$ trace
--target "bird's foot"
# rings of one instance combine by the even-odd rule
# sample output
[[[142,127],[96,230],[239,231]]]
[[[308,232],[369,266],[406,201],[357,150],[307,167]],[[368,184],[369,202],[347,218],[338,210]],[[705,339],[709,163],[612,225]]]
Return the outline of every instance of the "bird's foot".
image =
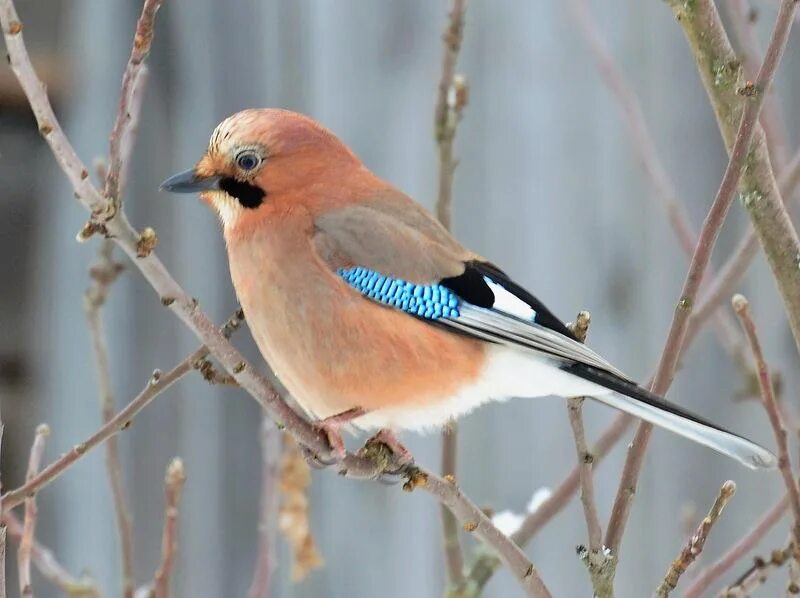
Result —
[[[398,470],[414,463],[413,454],[403,445],[392,431],[384,428],[380,430],[365,443],[364,449],[382,445],[388,449],[392,454],[394,458],[394,463],[398,465]]]
[[[355,407],[312,423],[313,427],[324,434],[330,447],[332,459],[328,460],[323,459],[310,451],[305,451],[306,460],[310,466],[317,468],[323,468],[334,464],[344,459],[346,455],[346,450],[340,430],[343,426],[349,423],[353,420],[365,414],[367,411],[360,407]]]

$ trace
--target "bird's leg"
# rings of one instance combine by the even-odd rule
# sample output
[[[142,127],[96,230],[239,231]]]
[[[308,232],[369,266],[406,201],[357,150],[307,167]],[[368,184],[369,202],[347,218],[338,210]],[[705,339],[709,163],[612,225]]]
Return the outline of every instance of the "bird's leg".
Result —
[[[381,444],[387,447],[393,454],[400,465],[404,466],[413,462],[413,457],[409,450],[403,445],[392,431],[386,428],[380,430],[366,442],[365,446],[377,444]]]
[[[319,466],[324,467],[343,460],[346,455],[346,449],[340,431],[341,427],[349,423],[353,420],[365,414],[366,410],[360,407],[355,407],[311,423],[311,425],[325,435],[333,455],[333,460],[325,462],[316,455],[306,452],[306,458],[310,465],[315,467]]]

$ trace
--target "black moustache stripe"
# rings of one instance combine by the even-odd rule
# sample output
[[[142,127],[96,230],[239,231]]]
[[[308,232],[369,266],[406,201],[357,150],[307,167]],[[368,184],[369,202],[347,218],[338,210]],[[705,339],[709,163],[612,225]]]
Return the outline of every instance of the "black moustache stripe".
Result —
[[[220,180],[219,188],[238,200],[243,207],[250,209],[256,208],[263,203],[266,194],[261,188],[246,182],[243,182],[231,177],[227,177]]]

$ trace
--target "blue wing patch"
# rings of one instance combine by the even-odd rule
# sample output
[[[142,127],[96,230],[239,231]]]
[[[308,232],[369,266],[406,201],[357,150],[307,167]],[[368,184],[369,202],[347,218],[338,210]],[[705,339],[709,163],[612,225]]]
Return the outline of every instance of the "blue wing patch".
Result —
[[[387,277],[376,272],[362,267],[337,269],[337,273],[346,283],[366,296],[383,304],[397,308],[410,314],[431,320],[442,318],[458,318],[461,304],[459,297],[447,288],[439,284],[423,285],[411,283],[398,278]]]

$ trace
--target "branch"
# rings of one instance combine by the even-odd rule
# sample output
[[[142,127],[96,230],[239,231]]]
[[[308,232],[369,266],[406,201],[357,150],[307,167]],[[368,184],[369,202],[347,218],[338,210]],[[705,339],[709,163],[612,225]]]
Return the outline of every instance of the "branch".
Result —
[[[769,558],[756,557],[752,566],[744,573],[730,586],[718,594],[720,598],[736,598],[748,596],[760,585],[764,583],[770,573],[784,565],[795,551],[793,543],[789,543],[785,548],[772,551]],[[795,587],[789,589],[789,595],[796,595],[800,589]]]
[[[751,16],[752,9],[749,5],[748,0],[729,0],[725,5],[731,18],[734,33],[742,48],[743,60],[746,76],[751,79],[755,77],[763,60],[755,28],[755,20]],[[760,123],[764,131],[769,150],[770,161],[777,174],[783,173],[788,160],[788,140],[786,134],[786,129],[782,116],[782,112],[775,89],[770,89],[767,93],[764,107],[760,119]]]
[[[439,151],[439,175],[438,196],[435,208],[437,217],[444,227],[450,230],[452,225],[452,189],[456,163],[453,157],[453,147],[458,125],[467,102],[466,81],[455,72],[463,35],[466,0],[452,0],[447,28],[443,35],[444,51],[441,75],[435,109],[434,131]],[[459,525],[452,513],[443,504],[441,509],[443,544],[450,586],[459,587],[464,583],[463,556],[459,536]],[[445,476],[455,476],[457,472],[458,430],[457,425],[453,420],[442,431],[441,473]]]
[[[30,566],[32,549],[34,541],[35,529],[38,513],[35,494],[31,494],[25,500],[25,510],[22,534],[18,550],[18,561],[20,592],[23,597],[33,597],[33,591],[31,583],[31,570]],[[29,458],[26,480],[32,479],[38,473],[45,446],[45,441],[50,432],[49,427],[45,424],[40,424],[36,430],[34,439]]]
[[[76,445],[71,450],[49,465],[37,475],[20,487],[5,493],[2,497],[3,512],[5,513],[22,503],[29,494],[37,492],[65,472],[69,467],[94,448],[119,432],[128,429],[136,415],[140,412],[156,397],[185,375],[193,370],[197,361],[205,357],[208,353],[207,347],[201,347],[192,353],[166,374],[156,370],[143,390],[124,408],[83,442]],[[239,328],[245,316],[239,309],[220,329],[221,335],[226,338]]]
[[[769,89],[787,40],[796,4],[795,0],[784,0],[770,42],[765,59],[755,83],[750,86],[755,93],[745,90],[745,104],[728,164],[717,194],[701,229],[697,246],[693,254],[651,390],[656,394],[663,396],[671,384],[682,348],[691,312],[714,246],[732,201],[736,187],[749,156],[750,143],[754,136],[765,92]],[[621,542],[647,446],[652,430],[652,424],[641,423],[627,455],[608,527],[605,544],[618,556]]]
[[[259,546],[254,575],[248,594],[248,598],[268,598],[271,579],[277,567],[277,540],[279,503],[278,498],[278,471],[281,453],[281,436],[278,430],[268,417],[263,416],[261,426],[262,469],[260,517],[258,526],[259,538]]]
[[[165,479],[165,503],[164,524],[162,538],[162,560],[155,574],[153,585],[155,598],[169,598],[171,578],[177,552],[178,532],[178,518],[180,497],[186,478],[183,463],[180,458],[174,458],[167,468]]]
[[[697,243],[697,237],[686,211],[685,204],[678,195],[675,184],[669,175],[648,126],[638,97],[605,43],[594,20],[589,13],[586,0],[569,0],[568,8],[589,48],[605,84],[619,105],[622,118],[643,169],[649,180],[654,191],[653,195],[659,202],[684,253],[691,258]],[[738,340],[731,339],[730,331],[736,332],[734,323],[724,314],[719,314],[716,322],[718,339],[723,348],[735,361],[740,353]]]
[[[711,565],[702,570],[686,591],[684,598],[701,598],[715,581],[726,572],[747,553],[751,551],[782,517],[788,508],[789,504],[789,497],[785,495],[782,499],[767,511],[751,530],[735,544],[719,559]]]
[[[44,89],[33,68],[22,37],[22,25],[11,0],[0,0],[0,16],[11,67],[21,84],[39,125],[41,131],[59,165],[73,186],[76,197],[93,215],[80,236],[85,239],[94,232],[103,232],[120,247],[155,290],[164,306],[169,308],[201,341],[243,388],[261,404],[272,420],[279,423],[299,442],[323,460],[333,460],[333,454],[325,435],[295,412],[283,399],[266,378],[257,372],[215,327],[213,323],[198,306],[198,302],[184,291],[172,277],[153,251],[141,251],[140,246],[142,239],[130,225],[125,214],[107,201],[88,179],[88,172],[58,124]],[[484,515],[477,534],[496,550],[526,588],[541,588],[540,595],[548,595],[538,574],[519,548],[508,538],[499,532]],[[350,477],[375,479],[389,472],[414,479],[422,475],[432,475],[422,469],[396,463],[391,459],[376,460],[367,456],[349,454],[338,462],[339,473]],[[458,493],[447,497],[448,505],[459,519],[476,507],[465,497]],[[40,485],[65,468],[68,463],[60,462],[56,472],[51,469]],[[87,448],[81,445],[72,451],[71,462],[76,460]],[[104,430],[100,438],[93,436],[95,444],[113,434],[113,430]],[[5,498],[17,500],[22,496],[16,489]],[[438,488],[434,485],[423,489],[443,500],[432,488]],[[13,501],[9,501],[3,508],[10,508]]]
[[[800,491],[794,478],[789,453],[787,432],[774,394],[768,367],[763,353],[754,322],[750,314],[748,301],[743,295],[735,295],[732,302],[750,344],[757,371],[762,400],[776,439],[778,456],[778,467],[784,482],[794,518],[794,525],[792,529],[792,535],[796,551],[794,555],[796,561],[800,564]]]
[[[769,79],[762,76],[763,71],[774,71],[783,51],[797,3],[790,0],[782,0],[770,43],[766,52],[764,62],[754,85],[742,81],[740,64],[731,46],[715,5],[711,0],[699,0],[688,5],[676,0],[670,0],[672,9],[683,29],[696,60],[702,80],[712,104],[726,145],[730,148],[735,134],[735,127],[742,113],[752,106],[752,102],[741,100],[741,94],[754,93],[762,98],[769,93]],[[764,250],[783,299],[795,342],[800,350],[800,271],[797,267],[796,257],[800,251],[800,243],[785,207],[771,168],[763,130],[756,125],[752,148],[748,156],[748,166],[739,185],[739,192]]]
[[[111,286],[122,270],[122,265],[113,261],[113,243],[105,238],[100,245],[98,261],[89,271],[94,283],[84,294],[84,307],[93,348],[97,370],[102,422],[107,425],[113,418],[115,409],[111,380],[108,350],[102,318],[102,307],[105,303]],[[110,436],[105,446],[105,464],[112,495],[119,538],[122,575],[122,595],[126,598],[131,598],[134,590],[134,556],[132,523],[126,502],[118,445],[116,436]]]
[[[118,110],[110,137],[109,158],[109,166],[105,182],[104,195],[119,208],[120,202],[120,180],[125,159],[123,148],[127,143],[127,137],[131,135],[136,123],[136,116],[141,103],[141,93],[138,99],[134,97],[135,92],[141,92],[144,80],[140,78],[143,67],[143,63],[150,51],[154,32],[155,16],[163,0],[144,0],[142,12],[137,24],[131,53],[123,75]]]
[[[87,578],[78,579],[74,577],[59,564],[50,550],[42,546],[34,540],[31,549],[32,562],[43,576],[66,595],[75,598],[99,598],[100,594],[93,581]],[[7,527],[9,536],[16,542],[20,542],[23,534],[23,525],[12,513],[8,512],[2,516],[3,527]]]
[[[670,566],[664,578],[656,590],[655,596],[659,598],[666,598],[676,587],[680,577],[697,558],[702,551],[712,528],[721,515],[725,507],[735,494],[736,486],[733,481],[727,481],[722,486],[719,493],[707,515],[700,523],[695,533],[690,538],[687,544]]]

